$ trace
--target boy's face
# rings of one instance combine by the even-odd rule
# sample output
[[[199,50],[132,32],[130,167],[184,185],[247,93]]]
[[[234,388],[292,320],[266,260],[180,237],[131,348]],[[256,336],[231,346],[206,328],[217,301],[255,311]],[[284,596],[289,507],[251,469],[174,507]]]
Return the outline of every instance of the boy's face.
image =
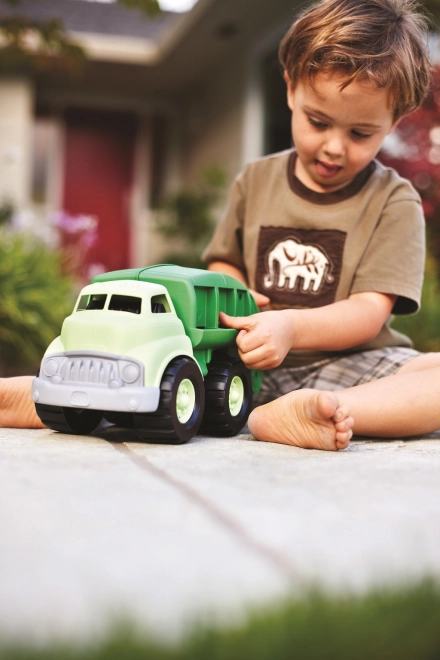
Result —
[[[390,133],[397,122],[393,123],[393,117],[388,90],[377,88],[374,84],[367,82],[354,82],[341,91],[340,87],[345,79],[339,74],[320,73],[315,76],[313,89],[307,82],[299,82],[294,88],[285,74],[288,92],[288,105],[292,112],[292,136],[298,155],[295,174],[305,186],[319,192],[332,192],[349,184],[354,178],[377,154],[386,135]]]

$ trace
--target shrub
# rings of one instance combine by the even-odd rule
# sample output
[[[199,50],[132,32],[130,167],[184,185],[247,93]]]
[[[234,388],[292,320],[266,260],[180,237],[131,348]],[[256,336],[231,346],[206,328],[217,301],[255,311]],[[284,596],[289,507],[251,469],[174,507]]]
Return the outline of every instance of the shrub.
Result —
[[[165,262],[187,267],[206,268],[200,258],[201,253],[212,234],[215,223],[215,209],[221,197],[225,184],[226,176],[222,169],[217,166],[212,166],[203,172],[197,184],[192,188],[179,190],[165,198],[158,208],[157,223],[156,231],[167,240],[171,240],[175,242],[170,251],[162,257]]]
[[[416,349],[423,352],[434,351],[440,351],[440,308],[439,301],[440,289],[437,271],[437,266],[433,257],[429,256],[426,263],[425,274],[420,311],[416,315],[410,316],[400,316],[395,318],[392,324],[392,327],[410,337],[413,341]]]
[[[73,306],[73,287],[71,281],[61,273],[59,256],[40,243],[30,240],[23,235],[2,231],[0,237],[0,369],[8,374],[33,369],[38,365],[45,350],[49,344],[59,333],[62,322]]]

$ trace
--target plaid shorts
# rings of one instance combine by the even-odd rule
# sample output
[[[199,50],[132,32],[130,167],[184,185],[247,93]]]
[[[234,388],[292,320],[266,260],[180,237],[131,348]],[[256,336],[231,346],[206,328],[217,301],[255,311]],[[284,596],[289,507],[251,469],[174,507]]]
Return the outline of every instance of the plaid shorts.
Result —
[[[404,347],[384,347],[384,348],[349,354],[342,357],[331,358],[318,361],[308,365],[290,368],[280,368],[264,371],[263,383],[260,393],[254,396],[255,405],[261,405],[297,389],[308,388],[327,391],[333,391],[348,388],[372,381],[393,374],[404,364],[419,356],[419,352],[413,349]]]

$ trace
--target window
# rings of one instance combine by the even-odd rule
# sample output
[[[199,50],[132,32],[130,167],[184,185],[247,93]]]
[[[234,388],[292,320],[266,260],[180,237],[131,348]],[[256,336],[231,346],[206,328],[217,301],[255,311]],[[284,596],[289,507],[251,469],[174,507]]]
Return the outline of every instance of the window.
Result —
[[[262,78],[264,105],[264,115],[265,119],[264,132],[264,154],[269,154],[291,148],[292,144],[291,127],[291,114],[286,102],[286,85],[281,72],[276,50],[268,53],[262,62]]]
[[[137,314],[141,314],[142,299],[138,297],[117,294],[113,294],[111,298],[109,306],[109,310],[127,312]]]
[[[158,295],[152,297],[151,302],[151,310],[153,314],[168,313],[171,311],[170,306],[167,300],[165,295]]]
[[[107,294],[95,294],[91,295],[85,295],[81,296],[77,307],[76,311],[93,310],[100,310],[104,309],[107,297]]]

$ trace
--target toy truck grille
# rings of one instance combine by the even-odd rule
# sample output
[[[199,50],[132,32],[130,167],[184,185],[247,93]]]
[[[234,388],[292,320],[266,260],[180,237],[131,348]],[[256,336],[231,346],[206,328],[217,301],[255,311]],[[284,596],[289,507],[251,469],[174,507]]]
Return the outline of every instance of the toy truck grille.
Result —
[[[143,386],[143,367],[138,361],[116,356],[111,356],[107,354],[101,354],[82,352],[72,352],[68,353],[51,354],[44,359],[41,367],[40,378],[47,380],[54,384],[71,383],[113,387],[117,388],[125,385],[136,386]]]

